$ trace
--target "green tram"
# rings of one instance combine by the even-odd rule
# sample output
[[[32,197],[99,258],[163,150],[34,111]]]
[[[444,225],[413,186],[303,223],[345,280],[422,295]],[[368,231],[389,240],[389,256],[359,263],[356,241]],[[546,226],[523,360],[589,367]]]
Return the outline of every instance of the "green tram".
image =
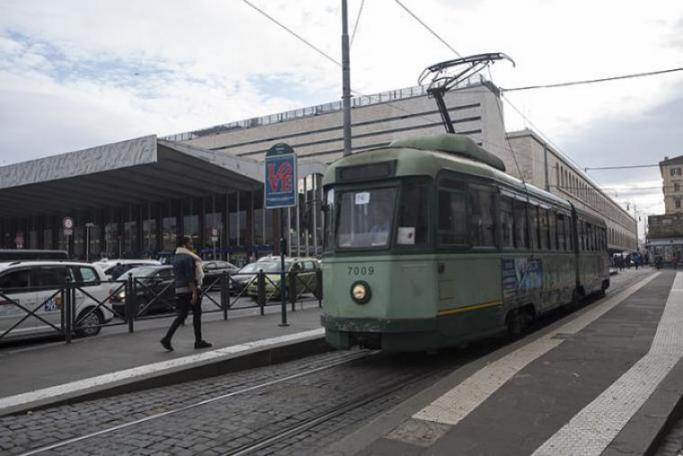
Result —
[[[591,294],[603,294],[609,286],[609,276],[605,221],[575,208],[571,203],[506,174],[503,162],[464,136],[447,134],[395,141],[388,146],[343,158],[330,165],[324,177],[325,247],[322,260],[324,295],[322,322],[329,344],[344,349],[355,345],[399,351],[433,350],[506,330],[519,335],[538,315]]]

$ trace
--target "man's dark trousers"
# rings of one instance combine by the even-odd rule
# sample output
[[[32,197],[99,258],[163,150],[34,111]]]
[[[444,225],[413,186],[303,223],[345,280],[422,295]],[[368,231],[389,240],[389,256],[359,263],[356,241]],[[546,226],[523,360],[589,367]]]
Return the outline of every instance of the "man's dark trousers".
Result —
[[[170,327],[164,339],[170,341],[178,327],[184,322],[191,308],[193,315],[193,325],[195,337],[195,343],[198,343],[202,341],[201,328],[201,316],[202,312],[201,299],[200,297],[196,305],[191,305],[192,293],[183,293],[179,294],[176,294],[176,301],[177,315]]]

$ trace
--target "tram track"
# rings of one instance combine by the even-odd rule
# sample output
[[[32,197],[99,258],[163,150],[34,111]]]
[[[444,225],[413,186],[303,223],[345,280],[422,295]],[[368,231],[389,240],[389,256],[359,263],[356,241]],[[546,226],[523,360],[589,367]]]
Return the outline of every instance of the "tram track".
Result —
[[[250,454],[256,451],[267,448],[272,445],[285,439],[293,437],[302,432],[315,427],[323,423],[367,404],[391,395],[403,389],[413,386],[438,374],[438,371],[447,370],[443,368],[436,371],[432,371],[415,376],[407,380],[402,379],[382,388],[381,390],[351,400],[339,405],[324,410],[315,416],[280,431],[249,445],[245,445],[228,453],[231,456],[240,456]]]
[[[359,360],[378,355],[379,351],[365,351],[360,353],[355,353],[336,361],[308,370],[272,380],[224,394],[216,396],[169,410],[151,415],[141,418],[72,438],[60,441],[55,443],[30,450],[19,455],[21,456],[29,456],[43,453],[60,448],[89,439],[118,431],[147,422],[159,419],[209,404],[218,401],[245,394],[299,378],[317,373]]]

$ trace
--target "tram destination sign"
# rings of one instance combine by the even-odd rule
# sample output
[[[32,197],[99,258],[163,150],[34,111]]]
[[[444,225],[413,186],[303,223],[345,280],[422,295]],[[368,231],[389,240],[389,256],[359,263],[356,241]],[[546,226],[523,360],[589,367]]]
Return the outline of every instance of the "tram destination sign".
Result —
[[[296,154],[292,147],[284,143],[278,143],[271,147],[266,153],[265,166],[265,187],[264,196],[266,209],[272,209],[290,207],[296,206],[298,201],[297,194],[297,159]]]

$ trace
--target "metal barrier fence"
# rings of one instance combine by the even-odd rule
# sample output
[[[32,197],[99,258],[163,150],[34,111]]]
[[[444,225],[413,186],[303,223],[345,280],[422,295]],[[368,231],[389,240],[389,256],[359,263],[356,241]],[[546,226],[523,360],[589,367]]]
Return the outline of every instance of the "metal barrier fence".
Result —
[[[81,336],[96,335],[102,327],[127,325],[129,333],[134,332],[136,321],[171,317],[170,311],[175,311],[175,292],[173,280],[156,281],[135,277],[129,274],[126,280],[102,281],[97,284],[67,281],[64,286],[57,289],[44,288],[0,290],[0,342],[24,334],[59,335],[69,344],[75,335]],[[208,281],[200,291],[201,303],[208,304],[209,309],[203,308],[202,313],[222,312],[224,321],[228,319],[229,310],[259,309],[259,315],[265,315],[265,307],[280,305],[281,300],[280,273],[267,274],[261,270],[253,274],[225,273]],[[318,306],[322,307],[322,279],[321,270],[300,272],[292,271],[287,274],[284,288],[286,301],[291,304],[291,311],[296,311],[296,303],[301,301],[301,309],[308,294],[318,301]],[[32,304],[26,304],[23,295],[46,293]],[[30,321],[36,324],[26,327],[21,325]],[[210,290],[219,289],[218,296]],[[157,313],[160,309],[167,313]]]

